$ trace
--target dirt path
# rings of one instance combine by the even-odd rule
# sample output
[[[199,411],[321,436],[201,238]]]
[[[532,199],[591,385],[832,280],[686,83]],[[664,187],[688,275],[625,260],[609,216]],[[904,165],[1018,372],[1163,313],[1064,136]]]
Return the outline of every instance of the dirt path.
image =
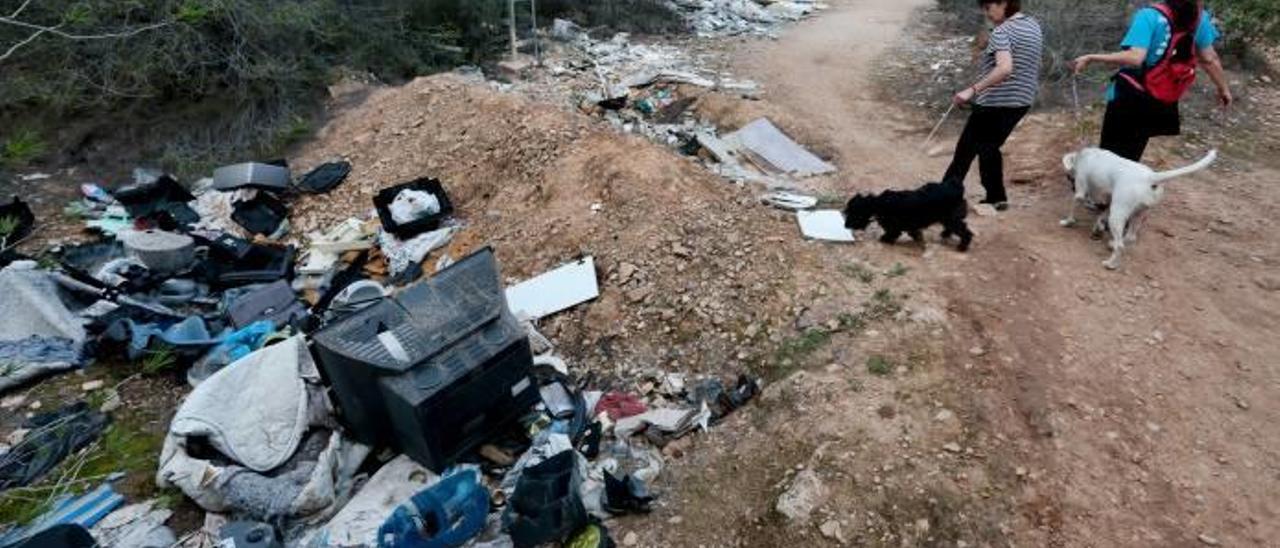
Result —
[[[804,537],[818,544],[1132,546],[1269,545],[1280,543],[1280,421],[1280,341],[1274,336],[1280,310],[1276,265],[1280,262],[1280,244],[1267,235],[1280,203],[1275,170],[1229,155],[1214,171],[1177,182],[1120,273],[1102,270],[1105,248],[1082,230],[1057,227],[1067,196],[1056,162],[1073,145],[1057,114],[1038,113],[1023,124],[1008,147],[1012,178],[1031,182],[1011,188],[1015,208],[997,218],[974,218],[979,244],[965,257],[932,242],[930,251],[871,243],[830,250],[822,277],[833,278],[849,265],[905,265],[910,275],[873,283],[910,295],[910,319],[902,325],[833,340],[834,347],[811,356],[807,370],[773,387],[758,413],[736,422],[743,435],[711,436],[704,469],[683,476],[686,506],[711,495],[715,508],[683,509],[691,523],[657,535],[656,544],[776,546]],[[922,116],[877,95],[869,74],[925,1],[844,0],[818,18],[796,26],[775,42],[749,45],[736,52],[735,70],[760,80],[769,93],[749,112],[779,117],[798,138],[837,161],[841,176],[811,183],[815,191],[840,193],[914,185],[943,172],[947,158],[927,158],[920,150]],[[772,513],[774,500],[800,469],[816,470],[826,487],[811,518],[784,521]],[[868,375],[862,361],[883,354],[904,365],[886,379]],[[1182,140],[1163,142],[1147,160],[1162,167],[1185,162],[1173,153]],[[851,307],[854,296],[837,292],[813,307]],[[954,126],[939,141],[954,142]]]

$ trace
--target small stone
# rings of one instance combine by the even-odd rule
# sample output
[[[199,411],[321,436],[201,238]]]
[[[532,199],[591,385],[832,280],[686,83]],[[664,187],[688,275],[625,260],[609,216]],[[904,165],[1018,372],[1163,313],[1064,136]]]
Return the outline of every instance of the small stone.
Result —
[[[7,436],[6,443],[12,446],[17,446],[24,440],[29,431],[26,429],[16,429]]]
[[[1250,406],[1248,402],[1240,398],[1236,398],[1235,403],[1238,408],[1242,410],[1249,410]]]
[[[934,417],[934,420],[940,422],[947,422],[955,418],[955,414],[951,410],[944,408],[939,411]]]
[[[844,538],[841,526],[839,522],[835,520],[827,520],[819,526],[820,531],[824,537],[835,540],[842,544],[846,542]]]
[[[680,524],[684,521],[682,516],[672,516],[668,521],[669,524],[676,525]]]
[[[962,451],[961,447],[958,443],[952,442],[944,445],[943,449],[951,453],[958,453]]]
[[[119,394],[116,390],[112,389],[107,392],[107,396],[100,407],[100,412],[107,414],[111,413],[123,406],[122,400]]]
[[[1260,288],[1264,290],[1273,292],[1280,291],[1280,277],[1272,276],[1262,276],[1254,279],[1254,283]]]
[[[986,350],[979,346],[974,346],[969,351],[970,355],[976,357],[980,357],[986,354]]]
[[[639,541],[638,536],[634,531],[630,531],[625,534],[623,541],[623,545],[628,546],[635,546]]]
[[[926,518],[922,518],[915,521],[915,527],[918,532],[922,534],[926,534],[930,531],[931,527],[929,520]]]
[[[1024,477],[1028,474],[1028,470],[1024,467],[1018,466],[1015,471],[1016,475],[1020,478]]]
[[[28,406],[29,409],[33,410],[37,410],[41,408],[42,406],[42,402],[38,400],[31,402]]]
[[[1206,534],[1200,534],[1197,539],[1202,543],[1209,546],[1218,546],[1221,544],[1219,540],[1214,537],[1210,536]]]
[[[775,509],[788,519],[794,522],[806,521],[817,507],[821,505],[827,495],[827,488],[815,472],[811,470],[805,470],[796,474],[787,490],[780,495],[775,504]]]
[[[618,274],[619,276],[619,283],[625,283],[631,279],[638,271],[638,267],[629,263],[622,263],[619,268]]]
[[[973,207],[975,214],[981,217],[993,217],[997,215],[997,211],[992,205],[988,204],[979,204]]]
[[[7,397],[0,400],[0,408],[9,409],[20,407],[25,404],[27,399],[25,395],[15,395],[13,396]]]
[[[100,380],[95,380],[86,382],[82,384],[81,388],[83,392],[92,392],[101,389],[105,385],[105,381],[98,379]]]

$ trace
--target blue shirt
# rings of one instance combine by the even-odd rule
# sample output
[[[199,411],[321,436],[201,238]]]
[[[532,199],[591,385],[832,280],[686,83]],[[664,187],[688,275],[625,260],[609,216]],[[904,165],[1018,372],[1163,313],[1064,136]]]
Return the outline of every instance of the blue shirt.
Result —
[[[1172,40],[1172,31],[1169,21],[1156,9],[1147,6],[1136,13],[1129,29],[1121,43],[1122,49],[1141,48],[1146,49],[1147,53],[1144,69],[1155,65],[1162,59]],[[1197,49],[1210,48],[1218,39],[1220,34],[1213,21],[1211,16],[1206,9],[1201,15],[1201,20],[1195,36],[1195,45]],[[1107,98],[1108,103],[1115,99],[1114,82],[1108,87]]]

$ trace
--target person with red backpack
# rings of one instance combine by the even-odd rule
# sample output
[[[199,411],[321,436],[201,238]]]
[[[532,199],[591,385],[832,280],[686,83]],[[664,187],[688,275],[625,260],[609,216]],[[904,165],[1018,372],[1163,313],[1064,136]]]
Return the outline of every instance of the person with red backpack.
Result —
[[[1072,68],[1078,74],[1094,63],[1120,66],[1119,72],[1113,77],[1107,93],[1108,104],[1104,118],[1100,147],[1132,161],[1140,161],[1151,137],[1178,135],[1182,129],[1178,103],[1195,81],[1198,66],[1202,65],[1216,86],[1221,104],[1227,108],[1233,101],[1221,61],[1213,46],[1220,35],[1209,13],[1203,9],[1203,0],[1167,0],[1139,10],[1121,44],[1122,52],[1084,55],[1072,61]]]

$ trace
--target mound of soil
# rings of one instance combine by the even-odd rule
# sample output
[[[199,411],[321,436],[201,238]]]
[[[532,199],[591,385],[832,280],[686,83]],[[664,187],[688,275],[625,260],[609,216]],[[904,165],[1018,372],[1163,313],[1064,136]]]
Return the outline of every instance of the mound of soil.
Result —
[[[595,256],[603,294],[599,301],[558,316],[544,326],[573,361],[599,372],[638,373],[656,366],[690,371],[739,371],[748,365],[762,365],[751,351],[740,350],[784,324],[777,309],[790,301],[785,295],[793,285],[790,265],[806,259],[791,216],[752,205],[755,196],[709,173],[686,157],[637,137],[618,135],[585,116],[499,92],[452,74],[419,79],[401,88],[376,90],[363,103],[338,115],[293,163],[303,170],[338,155],[355,164],[350,179],[328,195],[302,198],[293,208],[294,226],[303,232],[322,228],[350,216],[367,215],[378,189],[423,176],[441,178],[455,203],[457,216],[498,253],[505,277],[521,280],[583,255]]]

